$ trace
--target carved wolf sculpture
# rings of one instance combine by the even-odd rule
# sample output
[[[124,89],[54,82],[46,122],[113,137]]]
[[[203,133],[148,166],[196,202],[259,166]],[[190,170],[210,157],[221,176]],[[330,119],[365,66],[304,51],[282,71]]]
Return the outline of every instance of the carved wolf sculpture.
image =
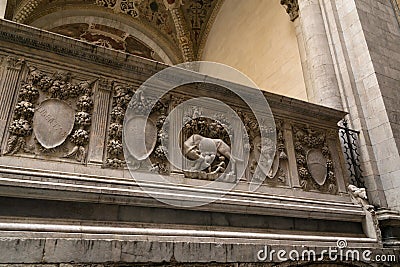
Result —
[[[216,149],[218,154],[222,155],[231,160],[234,161],[234,160],[231,155],[231,150],[229,146],[223,140],[219,139],[215,139],[204,137],[198,134],[191,135],[184,143],[183,147],[183,151],[184,155],[188,157],[189,159],[196,160],[200,158],[201,156],[200,150],[199,150],[201,141],[202,142],[209,141],[214,143]]]

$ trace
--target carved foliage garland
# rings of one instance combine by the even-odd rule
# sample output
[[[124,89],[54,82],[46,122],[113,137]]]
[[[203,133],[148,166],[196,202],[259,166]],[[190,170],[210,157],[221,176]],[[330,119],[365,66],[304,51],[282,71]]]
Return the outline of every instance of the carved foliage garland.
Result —
[[[111,120],[110,125],[108,131],[107,154],[104,164],[105,167],[114,168],[119,168],[125,165],[125,161],[123,155],[122,135],[123,131],[123,121],[127,107],[131,100],[134,94],[135,89],[131,87],[119,85],[115,85],[114,90],[113,101],[111,113]]]
[[[52,75],[46,74],[34,68],[30,68],[28,79],[21,87],[14,113],[14,119],[9,128],[10,135],[5,154],[14,154],[20,152],[50,155],[48,156],[74,158],[81,162],[85,162],[90,129],[93,103],[92,97],[92,90],[93,82],[85,81],[77,83],[73,83],[71,74],[67,73],[57,72]],[[68,114],[72,115],[68,124]],[[31,135],[35,132],[34,136]]]
[[[296,159],[301,186],[305,190],[314,190],[333,194],[337,193],[336,177],[335,176],[333,162],[331,157],[331,153],[327,144],[326,131],[318,129],[319,130],[313,129],[307,125],[294,125],[293,128]]]
[[[108,133],[107,152],[104,167],[113,168],[120,168],[124,167],[126,163],[129,163],[131,168],[157,172],[164,174],[170,173],[166,158],[166,148],[162,146],[162,139],[167,141],[168,135],[162,131],[162,126],[166,118],[167,106],[159,101],[156,103],[152,110],[150,110],[155,100],[145,96],[139,91],[135,92],[134,87],[115,84],[114,89],[113,104],[111,112],[111,119]],[[142,159],[137,159],[134,154],[127,159],[124,159],[122,134],[123,132],[125,114],[128,108],[130,115],[137,116],[138,120],[142,120],[142,115],[150,111],[152,111],[148,122],[151,126],[154,120],[156,127],[155,133],[156,143],[154,149],[150,152],[151,166],[143,166],[147,162]],[[150,132],[146,132],[148,135]]]
[[[20,91],[18,101],[16,105],[14,115],[14,119],[9,127],[10,136],[8,140],[6,149],[5,154],[14,154],[20,151],[29,153],[30,152],[26,144],[26,138],[32,134],[32,121],[34,113],[34,106],[39,96],[39,91],[33,85],[28,83],[23,85]]]

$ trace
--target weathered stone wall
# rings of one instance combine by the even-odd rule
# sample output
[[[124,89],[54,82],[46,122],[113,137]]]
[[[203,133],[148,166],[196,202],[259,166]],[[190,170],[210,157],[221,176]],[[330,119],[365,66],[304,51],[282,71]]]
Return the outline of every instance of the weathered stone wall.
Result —
[[[387,206],[398,210],[398,195],[395,188],[398,188],[398,171],[399,162],[398,139],[396,135],[398,125],[395,121],[398,106],[397,102],[398,98],[396,94],[400,76],[398,71],[399,61],[399,26],[395,16],[393,7],[389,1],[336,1],[334,6],[327,3],[329,16],[327,16],[331,30],[333,54],[336,62],[338,78],[341,85],[345,110],[349,111],[349,116],[354,128],[361,129],[361,147],[364,173],[369,191],[376,204],[383,207]]]
[[[400,76],[399,67],[399,42],[400,32],[394,9],[391,1],[326,1],[299,1],[300,17],[295,21],[299,42],[303,41],[302,63],[306,80],[308,95],[313,97],[310,100],[323,105],[341,107],[349,113],[348,117],[352,128],[360,130],[360,148],[363,173],[370,198],[375,205],[382,207],[388,207],[399,210],[398,190],[400,159],[398,145],[398,89]]]
[[[374,73],[364,78],[364,83],[368,108],[375,125],[370,127],[369,132],[371,139],[371,145],[376,150],[379,171],[389,207],[400,210],[400,197],[399,193],[400,185],[400,171],[398,167],[400,160],[400,94],[399,90],[400,84],[400,26],[396,18],[393,7],[391,2],[386,0],[370,1],[365,0],[363,1],[356,1],[357,8],[366,42],[368,46],[371,61],[374,69]],[[373,86],[379,86],[381,96],[375,99],[371,93]]]

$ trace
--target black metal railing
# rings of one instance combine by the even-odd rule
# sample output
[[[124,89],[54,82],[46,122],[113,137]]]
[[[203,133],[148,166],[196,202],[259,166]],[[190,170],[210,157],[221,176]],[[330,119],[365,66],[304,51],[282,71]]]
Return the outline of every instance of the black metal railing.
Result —
[[[352,184],[360,188],[366,188],[362,174],[362,171],[360,163],[360,155],[358,151],[358,139],[360,132],[349,128],[347,120],[342,120],[341,125],[343,126],[339,126],[339,132],[343,142],[343,151],[346,158],[347,163],[350,176],[350,180]]]

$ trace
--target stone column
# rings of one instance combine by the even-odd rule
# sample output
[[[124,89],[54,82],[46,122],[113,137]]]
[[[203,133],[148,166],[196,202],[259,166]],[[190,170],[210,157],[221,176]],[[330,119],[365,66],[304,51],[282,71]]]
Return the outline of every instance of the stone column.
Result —
[[[300,53],[308,98],[310,102],[341,110],[343,109],[341,96],[328,41],[327,34],[321,8],[318,0],[282,0],[281,4],[285,6],[291,20],[295,22],[296,33],[298,40]]]
[[[297,38],[300,57],[303,73],[304,80],[307,92],[308,99],[310,99],[310,95],[311,95],[314,89],[313,87],[313,83],[311,82],[310,71],[308,71],[308,65],[305,47],[305,44],[303,35],[299,19],[295,19],[293,22],[295,27],[296,36]]]

